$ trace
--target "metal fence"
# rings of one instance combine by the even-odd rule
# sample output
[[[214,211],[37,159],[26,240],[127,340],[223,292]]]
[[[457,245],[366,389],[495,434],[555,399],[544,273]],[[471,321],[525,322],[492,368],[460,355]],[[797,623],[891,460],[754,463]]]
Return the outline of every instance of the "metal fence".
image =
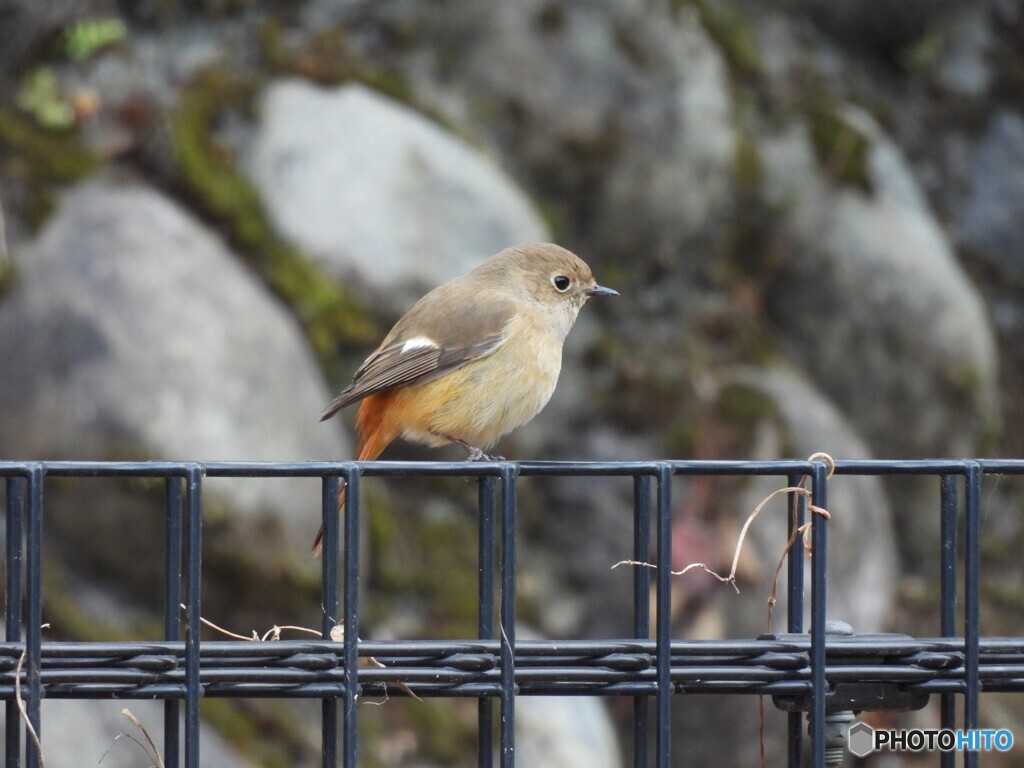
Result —
[[[821,461],[738,461],[411,463],[0,462],[0,476],[6,484],[6,642],[0,645],[0,694],[6,702],[6,765],[37,768],[41,757],[24,721],[40,732],[42,698],[157,698],[166,701],[162,756],[167,768],[199,766],[199,702],[201,697],[299,697],[321,699],[323,766],[359,765],[357,698],[400,683],[420,697],[477,697],[479,766],[515,765],[515,697],[544,694],[633,697],[633,766],[670,766],[672,695],[723,693],[771,696],[789,712],[788,765],[823,766],[836,741],[826,722],[835,711],[865,708],[865,700],[896,708],[939,694],[942,728],[977,728],[981,691],[1024,691],[1024,638],[990,638],[979,635],[981,481],[986,474],[1024,474],[1024,460],[838,461],[835,475],[916,475],[932,477],[939,488],[942,543],[940,561],[941,637],[826,635],[828,522],[814,515],[809,603],[810,627],[804,628],[804,560],[800,540],[794,541],[786,572],[788,634],[738,640],[688,641],[671,637],[669,567],[633,569],[633,636],[606,641],[516,641],[516,479],[526,476],[621,476],[633,481],[633,558],[669,566],[673,477],[774,475],[790,487],[808,479],[812,504],[827,508],[830,467]],[[42,543],[47,478],[143,477],[163,480],[166,514],[164,642],[43,642]],[[322,564],[323,641],[201,641],[202,497],[206,477],[320,477],[325,543]],[[475,640],[374,642],[359,640],[360,478],[399,475],[473,477],[479,486],[479,633]],[[807,519],[806,498],[792,492],[790,530]],[[347,513],[339,520],[335,502],[340,482],[347,483]],[[958,633],[955,608],[962,576],[963,624]],[[976,767],[981,754],[966,751],[962,764]],[[344,626],[343,642],[328,639],[337,622]],[[952,767],[955,755],[943,752],[936,764]],[[374,657],[382,666],[359,665],[361,657]],[[653,580],[656,596],[652,623],[649,596]],[[808,713],[810,735],[805,737],[802,709]]]

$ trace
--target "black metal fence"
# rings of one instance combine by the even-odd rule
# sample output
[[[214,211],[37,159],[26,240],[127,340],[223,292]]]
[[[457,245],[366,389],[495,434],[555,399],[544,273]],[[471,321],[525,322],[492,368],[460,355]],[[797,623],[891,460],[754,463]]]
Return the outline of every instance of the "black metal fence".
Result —
[[[864,707],[864,690],[881,706],[940,695],[942,728],[976,729],[982,691],[1024,691],[1024,638],[987,638],[979,633],[981,482],[986,474],[1024,474],[1024,460],[946,460],[938,461],[838,461],[836,475],[917,475],[933,477],[940,490],[941,545],[941,638],[826,635],[827,520],[813,515],[809,629],[804,627],[804,559],[798,538],[787,562],[788,634],[741,640],[687,641],[671,637],[670,598],[673,578],[668,567],[634,569],[633,637],[602,641],[516,641],[516,484],[522,476],[623,476],[633,481],[633,558],[669,566],[673,477],[773,475],[790,487],[808,479],[812,504],[826,508],[830,467],[822,461],[711,461],[495,463],[372,463],[0,462],[0,477],[6,481],[6,642],[0,645],[0,694],[6,702],[6,765],[36,768],[41,758],[25,722],[40,732],[42,698],[163,698],[166,710],[161,755],[167,768],[199,766],[199,702],[201,697],[298,697],[322,699],[323,766],[359,765],[357,697],[402,683],[419,697],[477,697],[479,710],[479,766],[515,765],[515,697],[544,694],[633,697],[633,766],[670,766],[672,694],[726,693],[771,696],[789,712],[788,765],[825,765],[832,738],[826,731],[828,713]],[[166,572],[164,642],[42,642],[42,538],[48,477],[156,477],[164,482],[166,509]],[[253,642],[201,640],[202,498],[204,477],[320,477],[325,541],[322,565],[323,641]],[[373,642],[359,640],[359,576],[360,478],[397,475],[474,477],[479,487],[479,633],[474,640]],[[807,520],[807,498],[792,492],[790,530]],[[347,513],[339,520],[335,502],[340,482],[347,483]],[[962,566],[963,626],[956,627],[959,562]],[[976,767],[981,754],[966,751],[962,764]],[[345,629],[342,643],[328,639],[339,622]],[[955,755],[943,752],[936,763],[952,767]],[[649,616],[651,581],[655,584],[654,617]],[[382,666],[359,665],[361,657],[374,657]],[[803,709],[809,713],[809,738],[804,736]],[[497,744],[493,743],[492,722],[498,715]]]

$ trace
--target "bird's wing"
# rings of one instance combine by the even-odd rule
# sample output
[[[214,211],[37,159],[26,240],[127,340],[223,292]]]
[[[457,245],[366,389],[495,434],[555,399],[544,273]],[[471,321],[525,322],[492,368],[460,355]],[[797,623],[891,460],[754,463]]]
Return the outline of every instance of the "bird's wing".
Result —
[[[321,420],[328,419],[344,407],[370,395],[405,385],[426,382],[494,352],[506,340],[514,306],[505,297],[486,297],[469,294],[470,303],[451,301],[447,285],[428,294],[400,320],[377,349],[356,372],[352,382],[323,412]]]

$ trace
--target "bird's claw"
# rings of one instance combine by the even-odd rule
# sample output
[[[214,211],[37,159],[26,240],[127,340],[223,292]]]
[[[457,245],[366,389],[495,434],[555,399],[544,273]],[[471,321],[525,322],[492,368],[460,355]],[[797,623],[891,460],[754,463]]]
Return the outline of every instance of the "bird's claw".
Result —
[[[489,455],[482,450],[474,446],[468,446],[468,461],[472,462],[485,461],[504,461],[505,457],[494,455],[496,456]]]

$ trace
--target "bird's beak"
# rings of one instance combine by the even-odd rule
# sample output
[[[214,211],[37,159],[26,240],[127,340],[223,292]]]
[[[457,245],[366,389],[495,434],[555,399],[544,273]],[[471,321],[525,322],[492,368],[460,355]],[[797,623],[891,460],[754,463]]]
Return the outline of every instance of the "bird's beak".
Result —
[[[610,288],[604,287],[596,284],[595,286],[586,290],[586,294],[589,296],[619,296],[618,292]]]

